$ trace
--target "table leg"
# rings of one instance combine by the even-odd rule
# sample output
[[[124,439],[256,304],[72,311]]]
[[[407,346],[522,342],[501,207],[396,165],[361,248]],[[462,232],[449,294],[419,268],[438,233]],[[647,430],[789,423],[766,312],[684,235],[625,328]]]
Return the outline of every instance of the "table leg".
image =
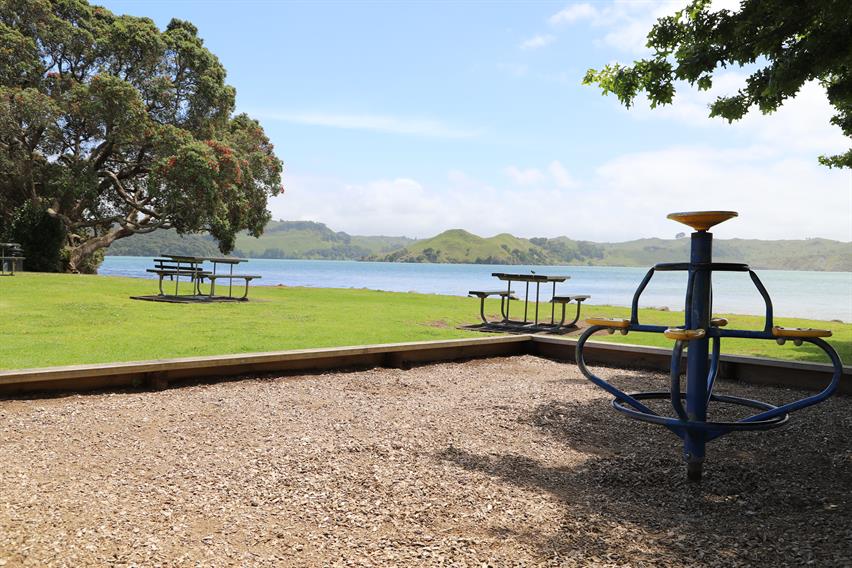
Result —
[[[539,313],[539,308],[540,286],[540,282],[536,282],[536,293],[535,316],[535,325],[537,326],[538,325]]]
[[[506,310],[504,314],[504,322],[508,322],[509,320],[509,314],[510,302],[507,301]],[[511,280],[509,280],[507,284],[507,299],[509,294],[511,293]]]
[[[551,311],[551,324],[552,326],[555,322],[555,302],[552,301],[553,297],[555,297],[556,286],[556,282],[554,280],[553,284],[552,297],[551,302],[552,306]]]
[[[233,271],[233,263],[228,266],[230,267],[229,276],[230,276],[229,281],[229,298],[233,297],[232,296],[233,277],[232,279]],[[246,288],[246,294],[247,296],[247,291],[248,285]]]

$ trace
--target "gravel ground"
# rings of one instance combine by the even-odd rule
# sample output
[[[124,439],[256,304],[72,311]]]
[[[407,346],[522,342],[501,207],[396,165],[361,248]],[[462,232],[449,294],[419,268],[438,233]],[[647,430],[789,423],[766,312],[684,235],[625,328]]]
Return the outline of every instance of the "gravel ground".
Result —
[[[528,356],[419,367],[202,384],[156,392],[116,392],[0,402],[0,565],[281,566],[362,565],[557,566],[852,565],[852,400],[840,397],[796,415],[789,426],[769,433],[731,435],[710,444],[704,483],[686,483],[679,441],[667,431],[619,416],[609,406],[609,397],[583,380],[574,366]],[[661,388],[667,377],[611,368],[600,372],[628,389]],[[798,396],[794,391],[722,383],[719,390],[780,402]]]

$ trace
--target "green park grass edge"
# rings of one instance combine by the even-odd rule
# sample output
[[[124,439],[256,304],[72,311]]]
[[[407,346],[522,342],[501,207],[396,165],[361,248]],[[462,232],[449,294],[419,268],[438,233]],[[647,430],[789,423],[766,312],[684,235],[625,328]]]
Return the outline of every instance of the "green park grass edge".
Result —
[[[369,290],[268,286],[253,286],[248,303],[174,304],[130,300],[130,296],[155,294],[156,281],[116,277],[56,274],[21,273],[0,279],[0,370],[257,352],[476,337],[483,337],[481,333],[458,329],[460,325],[478,322],[478,299],[430,294],[385,292]],[[723,353],[825,363],[825,357],[813,347],[778,346],[774,341],[724,340]],[[829,340],[847,364],[852,360],[852,324],[780,317],[775,322],[784,326],[830,328],[835,334]],[[627,336],[600,334],[596,340],[671,348],[672,342],[659,334],[632,333]],[[681,312],[644,309],[639,312],[643,323],[680,326],[684,317]],[[626,307],[586,305],[583,309],[583,316],[626,317],[629,311]],[[762,329],[763,317],[717,313],[729,318],[731,328]],[[496,319],[500,302],[489,299],[486,310]],[[784,306],[775,307],[783,315]]]

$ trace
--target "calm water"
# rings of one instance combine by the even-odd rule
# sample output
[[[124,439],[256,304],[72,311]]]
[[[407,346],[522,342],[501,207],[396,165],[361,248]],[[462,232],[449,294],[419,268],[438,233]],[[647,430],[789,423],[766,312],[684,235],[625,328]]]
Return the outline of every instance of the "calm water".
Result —
[[[565,294],[591,294],[589,303],[629,306],[634,292],[646,272],[647,268],[568,266],[518,266],[447,264],[415,264],[343,261],[252,259],[241,270],[264,277],[256,284],[340,288],[364,288],[389,291],[432,293],[464,296],[471,289],[500,289],[503,285],[489,275],[493,272],[525,272],[533,270],[540,274],[567,274],[572,278],[557,287],[557,292]],[[772,296],[776,314],[784,316],[852,321],[852,273],[760,270],[758,274]],[[763,301],[746,273],[719,273],[714,275],[714,313],[763,314]],[[686,273],[666,272],[656,274],[642,297],[642,306],[682,309],[686,282]],[[153,265],[151,258],[107,256],[100,274],[153,278],[145,269]],[[523,293],[522,285],[512,284],[516,292]],[[542,286],[543,297],[548,286]]]

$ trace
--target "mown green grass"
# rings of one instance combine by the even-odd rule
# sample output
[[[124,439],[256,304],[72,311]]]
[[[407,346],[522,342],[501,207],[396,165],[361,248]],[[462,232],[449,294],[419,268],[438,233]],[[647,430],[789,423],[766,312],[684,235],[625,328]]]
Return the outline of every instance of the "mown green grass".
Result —
[[[96,276],[23,273],[0,279],[0,369],[12,369],[178,357],[472,337],[483,334],[456,329],[459,325],[478,322],[478,300],[470,298],[363,290],[275,287],[253,287],[250,302],[235,304],[171,304],[130,300],[131,295],[155,294],[156,282],[149,280]],[[822,361],[822,355],[810,347],[777,346],[773,341],[724,341],[723,350],[727,353]],[[836,333],[830,340],[847,363],[852,359],[852,324],[780,318],[778,324],[801,327],[827,327]],[[599,335],[600,340],[670,347],[672,342],[659,335],[632,333],[626,337]],[[643,323],[680,324],[683,314],[643,309],[640,316]],[[586,306],[583,314],[624,318],[629,309],[609,306]],[[763,325],[760,317],[730,315],[731,327],[758,329]],[[490,302],[489,311],[496,317],[499,302]]]

